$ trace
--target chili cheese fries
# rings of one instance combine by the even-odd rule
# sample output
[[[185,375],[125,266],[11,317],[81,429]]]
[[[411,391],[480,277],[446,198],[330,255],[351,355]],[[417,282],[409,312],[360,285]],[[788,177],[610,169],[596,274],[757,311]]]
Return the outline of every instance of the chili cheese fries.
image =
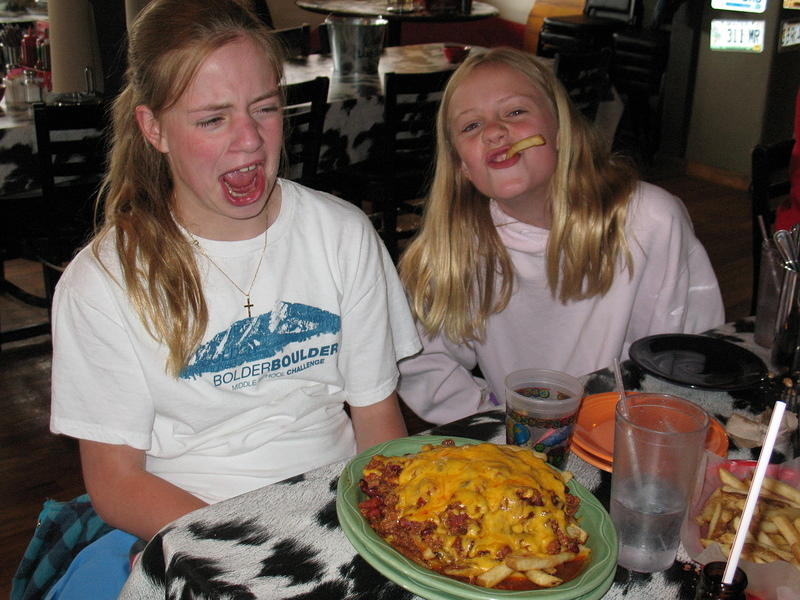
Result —
[[[451,440],[445,440],[440,446],[426,445],[416,454],[395,457],[375,455],[365,467],[359,486],[368,498],[359,504],[359,511],[377,533],[398,551],[422,566],[460,580],[486,587],[517,590],[552,587],[575,577],[590,558],[590,549],[585,545],[588,535],[577,523],[575,516],[581,500],[569,493],[566,485],[572,474],[556,471],[531,449],[483,443],[456,447]]]

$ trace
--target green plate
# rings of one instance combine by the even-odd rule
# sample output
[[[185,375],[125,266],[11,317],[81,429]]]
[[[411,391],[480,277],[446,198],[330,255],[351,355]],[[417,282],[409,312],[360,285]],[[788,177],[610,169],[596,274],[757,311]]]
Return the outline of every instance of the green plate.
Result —
[[[510,600],[522,598],[548,600],[593,600],[601,597],[610,586],[616,570],[618,544],[616,532],[608,514],[596,498],[576,480],[569,483],[570,492],[582,500],[577,516],[580,526],[590,535],[587,544],[592,551],[591,561],[578,577],[555,588],[529,591],[514,591],[496,590],[464,583],[424,568],[399,553],[375,533],[358,511],[358,503],[367,498],[358,487],[365,466],[375,454],[395,456],[418,452],[425,444],[439,444],[446,439],[451,439],[458,445],[484,443],[477,440],[447,436],[415,436],[393,440],[371,448],[352,459],[343,470],[337,487],[337,514],[343,530],[354,547],[367,562],[389,579],[412,592],[431,600]]]
[[[426,582],[406,577],[394,578],[389,575],[394,569],[392,565],[381,561],[373,554],[368,561],[375,569],[405,589],[427,600],[460,600],[471,597],[460,592],[456,595],[430,587]],[[606,593],[613,583],[616,573],[616,569],[612,569],[605,580],[598,587],[583,595],[574,598],[571,600],[599,600],[604,597]],[[549,598],[545,596],[531,596],[533,591],[526,592],[516,592],[510,597],[520,599],[527,598]],[[505,599],[509,593],[498,590],[492,598]],[[359,553],[363,555],[365,550],[359,549]],[[353,545],[358,549],[358,545]]]

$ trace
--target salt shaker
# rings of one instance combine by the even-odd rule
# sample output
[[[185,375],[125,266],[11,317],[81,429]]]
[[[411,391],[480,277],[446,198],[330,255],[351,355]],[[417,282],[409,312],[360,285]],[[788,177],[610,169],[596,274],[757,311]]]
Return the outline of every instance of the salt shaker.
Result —
[[[746,600],[747,577],[743,570],[737,567],[732,581],[729,585],[722,582],[723,576],[727,563],[719,561],[706,564],[702,571],[697,584],[694,600]]]
[[[26,69],[24,72],[23,87],[23,96],[26,103],[31,104],[39,102],[42,102],[43,98],[41,78],[37,77],[36,71]]]

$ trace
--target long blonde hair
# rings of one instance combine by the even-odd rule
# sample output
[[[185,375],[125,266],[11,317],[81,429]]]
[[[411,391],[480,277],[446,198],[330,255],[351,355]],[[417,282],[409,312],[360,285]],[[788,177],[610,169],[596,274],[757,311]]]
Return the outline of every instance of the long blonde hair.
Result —
[[[99,261],[102,241],[112,235],[122,268],[123,284],[138,315],[152,337],[168,348],[166,371],[177,377],[202,338],[208,324],[208,312],[198,268],[190,244],[177,225],[172,215],[173,181],[167,159],[144,138],[133,115],[138,105],[147,106],[157,118],[176,103],[191,82],[199,66],[212,52],[244,36],[253,40],[263,51],[278,80],[282,79],[281,51],[274,39],[258,19],[243,3],[236,0],[152,0],[142,11],[129,31],[128,60],[125,86],[113,103],[108,171],[101,188],[98,204],[104,220],[93,241],[93,251]]]
[[[444,334],[456,343],[484,339],[486,318],[506,308],[513,292],[514,272],[510,257],[496,230],[489,209],[489,199],[478,191],[463,174],[448,123],[448,114],[454,92],[477,68],[487,65],[505,65],[523,74],[551,103],[558,122],[558,161],[550,185],[550,207],[551,225],[546,255],[546,265],[548,284],[554,296],[564,303],[606,294],[623,259],[628,271],[632,275],[632,260],[624,234],[628,202],[636,182],[634,171],[628,164],[610,155],[601,138],[571,103],[566,92],[549,67],[530,54],[509,48],[496,48],[468,58],[453,74],[443,94],[437,121],[437,162],[420,232],[402,256],[399,266],[401,278],[408,292],[415,316],[429,335]]]

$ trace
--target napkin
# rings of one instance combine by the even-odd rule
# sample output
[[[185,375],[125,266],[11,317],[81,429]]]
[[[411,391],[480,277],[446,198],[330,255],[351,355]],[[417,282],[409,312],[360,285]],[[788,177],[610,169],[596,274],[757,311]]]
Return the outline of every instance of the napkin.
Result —
[[[749,418],[737,413],[732,414],[726,425],[726,431],[730,438],[741,448],[750,448],[761,446],[767,431],[772,411],[770,408],[755,419]],[[792,456],[791,441],[791,435],[798,427],[798,416],[790,411],[785,411],[774,447],[785,455]]]

